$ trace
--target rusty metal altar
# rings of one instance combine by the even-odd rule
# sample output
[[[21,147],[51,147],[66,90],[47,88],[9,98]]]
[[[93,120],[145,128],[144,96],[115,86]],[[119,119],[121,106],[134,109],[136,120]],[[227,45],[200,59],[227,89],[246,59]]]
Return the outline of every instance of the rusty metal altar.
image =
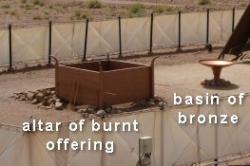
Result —
[[[154,96],[154,62],[156,58],[155,57],[152,61],[150,66],[143,65],[113,60],[105,60],[89,62],[84,62],[80,64],[68,65],[59,64],[56,59],[56,93],[58,97],[75,105],[86,105],[94,105],[100,108],[107,106],[129,102],[135,102],[141,100],[150,98]]]

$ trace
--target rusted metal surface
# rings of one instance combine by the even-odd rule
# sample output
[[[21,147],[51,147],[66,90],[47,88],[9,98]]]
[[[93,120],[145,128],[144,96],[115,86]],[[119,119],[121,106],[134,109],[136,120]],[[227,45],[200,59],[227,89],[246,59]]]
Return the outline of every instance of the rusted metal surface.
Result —
[[[151,66],[148,66],[117,61],[111,60],[107,60],[95,62],[85,62],[81,64],[72,65],[68,65],[56,64],[56,92],[57,96],[71,103],[76,104],[83,104],[94,105],[99,107],[103,107],[127,102],[136,101],[153,97],[154,95],[154,59],[151,64]]]
[[[228,67],[234,64],[234,63],[230,61],[220,60],[213,60],[209,59],[207,60],[200,60],[199,63],[203,65],[211,68],[213,72],[214,78],[211,80],[207,80],[207,79],[202,82],[201,81],[201,86],[202,85],[207,88],[216,88],[216,89],[220,88],[225,89],[225,88],[229,88],[233,89],[238,87],[236,86],[229,81],[222,79],[221,78],[221,73],[223,68]]]
[[[223,68],[233,65],[233,62],[229,61],[217,60],[202,60],[200,61],[199,62],[199,63],[205,66],[211,67],[212,71],[213,71],[214,79],[215,81],[219,81],[220,79],[221,72]]]
[[[229,39],[222,52],[219,58],[223,58],[225,54],[232,54],[238,57],[242,55],[241,54],[243,51],[250,50],[250,5],[249,5],[246,10],[239,22],[235,30]]]

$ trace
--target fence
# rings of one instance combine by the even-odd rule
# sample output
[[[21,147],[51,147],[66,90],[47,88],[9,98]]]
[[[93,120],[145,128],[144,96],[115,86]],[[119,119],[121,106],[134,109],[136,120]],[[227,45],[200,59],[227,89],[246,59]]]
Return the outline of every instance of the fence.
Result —
[[[148,51],[151,53],[155,50],[165,48],[176,47],[180,49],[182,46],[224,43],[231,34],[244,11],[242,10],[232,10],[228,11],[212,11],[192,13],[181,13],[169,15],[151,15],[151,17],[129,18],[119,18],[116,20],[112,20],[96,22],[89,21],[61,24],[53,24],[50,22],[48,26],[21,28],[13,27],[9,25],[8,29],[0,29],[0,67],[10,69],[42,64],[51,64],[50,55],[54,55],[61,60],[73,61],[82,60],[96,56],[110,54],[116,54],[122,57],[125,52]]]
[[[0,163],[7,165],[32,166],[42,166],[46,165],[53,166],[59,165],[64,166],[68,165],[73,166],[79,166],[83,164],[97,166],[116,166],[118,162],[122,166],[129,166],[136,165],[138,158],[138,140],[140,136],[151,136],[153,140],[152,166],[189,165],[193,163],[200,163],[205,161],[212,162],[216,159],[220,160],[225,157],[232,156],[230,157],[246,154],[250,152],[250,143],[249,139],[250,129],[249,124],[250,112],[249,108],[250,96],[245,99],[245,104],[240,106],[229,106],[226,100],[222,100],[219,106],[204,106],[178,107],[168,108],[163,111],[158,110],[133,113],[125,115],[119,115],[104,119],[99,121],[116,122],[131,122],[136,118],[140,125],[140,131],[136,133],[117,132],[107,133],[103,132],[95,133],[91,133],[90,121],[86,121],[84,131],[80,132],[70,132],[63,126],[59,133],[45,133],[41,132],[25,133],[14,128],[1,125],[0,130]],[[56,141],[58,137],[65,138],[69,137],[72,140],[85,140],[90,137],[93,140],[113,140],[116,146],[114,154],[106,154],[100,151],[46,151],[46,144],[49,140]],[[218,114],[216,115],[226,114],[229,116],[236,114],[240,118],[240,122],[236,125],[212,125],[207,123],[203,124],[194,123],[190,125],[177,125],[177,117],[179,111],[187,115],[196,114],[194,115],[203,114],[207,116],[210,114]]]

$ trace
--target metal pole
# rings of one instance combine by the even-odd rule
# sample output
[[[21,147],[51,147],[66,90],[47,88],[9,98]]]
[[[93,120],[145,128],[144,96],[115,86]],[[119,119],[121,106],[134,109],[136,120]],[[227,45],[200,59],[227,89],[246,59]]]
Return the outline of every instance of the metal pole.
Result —
[[[214,160],[215,163],[214,166],[218,166],[218,126],[219,125],[215,124],[215,148],[214,146],[215,150],[215,156],[216,158]],[[215,115],[218,116],[218,107],[219,106],[215,105]],[[214,94],[214,96],[218,96],[218,94]]]
[[[88,29],[89,19],[86,19],[86,23],[85,34],[84,49],[84,52],[82,61],[85,61],[86,59],[87,48],[88,34]]]
[[[200,147],[200,127],[198,123],[196,123],[196,129],[197,137],[196,135],[197,147],[197,162],[199,165],[201,161],[200,152],[201,154]],[[200,106],[197,106],[197,115],[200,115]]]
[[[154,19],[154,15],[155,14],[151,13],[151,19],[150,32],[150,46],[149,53],[150,55],[154,52],[152,50],[153,44],[153,27]]]
[[[213,50],[212,44],[211,46],[209,39],[210,33],[210,11],[211,10],[207,9],[207,25],[206,32],[207,30],[206,35],[206,44],[205,48],[210,52],[214,51]]]
[[[209,45],[209,37],[210,33],[209,35],[210,25],[210,11],[211,10],[207,9],[207,21],[206,34],[206,45]]]
[[[233,8],[232,15],[232,32],[234,32],[235,28],[235,8]]]
[[[51,61],[52,49],[52,21],[49,21],[49,46],[48,50],[49,48],[48,53],[48,65],[51,65]]]
[[[13,63],[12,56],[12,26],[10,23],[8,27],[9,31],[9,71],[12,71],[13,70],[13,66],[12,61]]]
[[[121,18],[119,15],[118,20],[118,26],[119,40],[119,58],[123,57],[122,56],[122,40],[121,27]]]
[[[160,136],[161,140],[161,165],[159,166],[163,166],[164,164],[164,155],[165,157],[164,151],[165,153],[164,148],[164,130],[165,132],[164,128],[165,130],[164,125],[165,127],[164,122],[164,111],[163,109],[160,113],[161,117],[160,115],[161,121],[161,131],[160,129],[161,133],[160,131],[161,135],[161,138]]]
[[[181,11],[179,11],[178,14],[178,49],[176,49],[180,51],[181,49]]]
[[[139,140],[139,160],[137,166],[149,166],[153,165],[151,163],[151,158],[153,150],[153,146],[152,137],[148,136],[144,136],[146,137],[140,137]]]
[[[218,159],[214,159],[215,164],[214,165],[214,166],[218,166]]]

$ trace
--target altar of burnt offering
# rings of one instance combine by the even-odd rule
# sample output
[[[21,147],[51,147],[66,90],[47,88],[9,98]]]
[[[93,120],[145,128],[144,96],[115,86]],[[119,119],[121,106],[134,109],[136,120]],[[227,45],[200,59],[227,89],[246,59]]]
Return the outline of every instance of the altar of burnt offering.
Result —
[[[101,108],[112,105],[116,104],[120,104],[128,102],[136,102],[142,100],[148,99],[154,97],[154,62],[156,58],[153,59],[150,66],[132,63],[113,60],[102,60],[98,61],[84,62],[80,64],[68,65],[59,64],[57,60],[54,58],[56,62],[55,69],[56,95],[60,98],[74,105],[93,105]]]

